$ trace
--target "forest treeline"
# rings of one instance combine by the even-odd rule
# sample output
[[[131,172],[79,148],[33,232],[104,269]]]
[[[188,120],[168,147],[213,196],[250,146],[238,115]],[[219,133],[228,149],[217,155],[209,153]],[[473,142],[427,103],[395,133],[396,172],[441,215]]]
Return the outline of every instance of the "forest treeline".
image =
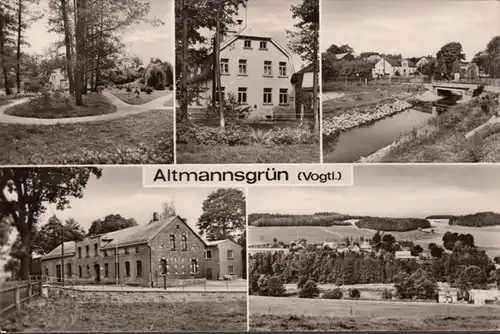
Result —
[[[480,212],[478,213],[460,216],[455,216],[449,219],[449,225],[455,225],[473,227],[496,226],[500,225],[500,214],[493,212]]]

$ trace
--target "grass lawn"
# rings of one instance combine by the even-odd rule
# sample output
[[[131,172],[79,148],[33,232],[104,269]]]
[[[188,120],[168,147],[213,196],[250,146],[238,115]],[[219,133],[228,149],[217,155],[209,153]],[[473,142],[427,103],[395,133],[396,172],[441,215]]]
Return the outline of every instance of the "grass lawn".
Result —
[[[267,146],[261,145],[237,146],[214,146],[183,144],[178,144],[176,153],[177,155],[177,163],[182,164],[198,164],[203,163],[207,164],[254,163],[319,163],[320,159],[319,144],[301,144],[281,146]]]
[[[154,90],[150,95],[145,92],[140,92],[139,98],[133,91],[129,93],[125,90],[112,89],[108,91],[121,100],[129,104],[133,105],[137,105],[144,104],[153,100],[167,95],[168,90],[159,90],[161,91]]]
[[[429,120],[426,124],[401,138],[396,146],[378,160],[372,162],[409,163],[419,163],[496,162],[500,162],[500,125],[498,124],[486,128],[479,132],[474,138],[466,139],[465,134],[486,122],[493,114],[484,114],[476,100],[466,103],[460,104],[451,108],[443,114]]]
[[[16,100],[12,97],[14,96],[0,96],[0,106],[3,106],[9,104],[14,101]]]
[[[173,162],[173,116],[171,111],[161,110],[153,110],[141,114],[115,120],[88,123],[47,125],[26,125],[0,124],[0,164],[12,164],[16,165],[35,164],[63,164],[67,163],[82,164],[92,164],[96,163],[107,164],[148,163],[169,164]]]
[[[116,112],[116,108],[105,96],[94,94],[83,95],[84,106],[77,106],[70,102],[69,106],[58,104],[50,108],[46,108],[41,105],[37,108],[32,108],[28,102],[14,106],[6,110],[6,114],[20,117],[37,118],[49,119],[77,117],[101,115]]]
[[[61,331],[84,332],[98,331],[121,332],[142,332],[157,331],[161,332],[180,331],[247,331],[247,307],[245,294],[213,293],[107,293],[71,292],[61,297],[35,301],[23,308],[21,312],[13,311],[3,317],[2,324],[2,330],[10,331],[49,332]]]
[[[410,330],[496,330],[500,324],[500,306],[453,305],[430,303],[375,301],[330,300],[249,296],[250,312],[250,330]]]

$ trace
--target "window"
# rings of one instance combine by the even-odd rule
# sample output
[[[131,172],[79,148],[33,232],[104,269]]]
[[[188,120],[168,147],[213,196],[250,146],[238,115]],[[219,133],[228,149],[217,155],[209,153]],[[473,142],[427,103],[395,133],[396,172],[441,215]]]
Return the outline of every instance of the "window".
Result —
[[[183,251],[187,251],[188,250],[187,239],[186,235],[182,235],[181,240],[181,248]]]
[[[136,261],[136,276],[142,276],[142,262],[140,261]]]
[[[264,88],[263,97],[263,103],[266,104],[271,104],[272,102],[272,88]]]
[[[127,261],[125,263],[125,275],[126,277],[130,277],[130,263],[131,262]]]
[[[82,256],[81,247],[78,247],[78,257],[81,258]]]
[[[227,250],[227,259],[229,260],[233,260],[234,258],[233,250]]]
[[[279,76],[287,76],[287,71],[286,71],[287,69],[286,62],[280,62],[279,65]]]
[[[225,58],[222,58],[220,61],[220,73],[223,74],[229,74],[229,59]]]
[[[246,104],[247,102],[247,88],[245,87],[239,87],[238,90],[238,102],[241,104]]]
[[[211,250],[207,250],[205,253],[205,258],[207,259],[211,259],[212,257],[212,255]]]
[[[108,263],[105,263],[104,266],[104,275],[105,277],[109,277],[109,267]]]
[[[287,105],[288,103],[288,89],[280,89],[279,92],[279,101],[280,105]]]
[[[94,245],[94,249],[95,257],[97,257],[99,255],[98,250],[98,245],[96,244]]]
[[[83,277],[83,273],[82,266],[79,266],[79,277],[82,278]]]
[[[234,275],[234,267],[233,265],[229,265],[228,268],[228,272],[230,275]]]
[[[162,259],[160,262],[160,274],[162,275],[166,275],[168,273],[167,266],[167,261],[166,259]]]
[[[45,276],[49,276],[49,271],[48,267],[46,267],[44,268]]]
[[[138,246],[135,247],[135,252],[138,253],[140,253],[140,247]]]
[[[104,257],[107,257],[108,255],[108,254],[107,250],[104,250],[103,253],[104,253]]]
[[[87,277],[90,277],[91,275],[90,269],[90,265],[87,265],[86,268],[86,273]]]
[[[244,43],[244,48],[249,49],[251,48],[251,40],[245,40]]]
[[[89,257],[90,249],[89,245],[88,245],[86,246],[85,247],[86,253],[86,257]]]
[[[129,254],[129,250],[128,247],[125,247],[124,249],[124,253],[127,254]]]
[[[240,59],[239,62],[239,74],[242,75],[246,75],[247,73],[247,60],[245,59]]]
[[[267,50],[267,42],[265,41],[261,41],[260,44],[260,49]]]
[[[175,235],[171,234],[169,238],[170,245],[170,249],[173,250],[177,249],[176,248],[175,239]]]
[[[221,87],[222,97],[222,101],[226,100],[225,99],[225,87]],[[218,97],[218,91],[216,91],[216,101],[219,102]]]
[[[272,61],[264,61],[264,76],[271,76],[272,74]]]
[[[193,258],[191,261],[191,274],[197,274],[198,272],[199,266],[198,268],[198,263],[197,259]]]
[[[72,275],[72,267],[71,263],[66,263],[66,273],[67,277],[71,277]]]

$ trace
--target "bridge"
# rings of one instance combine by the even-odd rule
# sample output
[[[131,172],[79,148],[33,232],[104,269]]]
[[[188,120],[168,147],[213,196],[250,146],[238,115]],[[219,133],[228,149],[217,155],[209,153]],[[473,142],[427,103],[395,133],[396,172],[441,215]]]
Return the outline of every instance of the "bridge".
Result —
[[[445,96],[451,94],[457,95],[461,95],[463,99],[468,99],[472,97],[473,91],[483,82],[479,81],[468,81],[463,82],[457,81],[458,82],[448,81],[434,81],[429,84],[425,84],[426,88],[433,92],[435,94],[441,96]],[[485,85],[485,91],[500,92],[500,86]]]

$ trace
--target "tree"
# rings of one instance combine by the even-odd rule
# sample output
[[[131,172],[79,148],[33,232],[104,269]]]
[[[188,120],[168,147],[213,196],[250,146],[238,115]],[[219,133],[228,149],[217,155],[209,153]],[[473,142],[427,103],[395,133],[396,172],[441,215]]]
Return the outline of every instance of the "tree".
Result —
[[[304,285],[302,289],[300,290],[298,294],[299,298],[314,298],[318,297],[320,292],[316,282],[312,280],[308,280]]]
[[[354,49],[347,44],[340,46],[340,47],[334,44],[332,44],[327,48],[326,53],[329,54],[333,55],[345,53],[354,53]],[[367,53],[362,53],[362,55],[365,54]],[[375,53],[373,54],[377,54],[379,53]]]
[[[202,209],[203,211],[196,224],[201,234],[206,236],[209,240],[219,240],[229,238],[236,238],[243,234],[246,228],[246,205],[244,193],[238,189],[228,188],[230,189],[219,189],[211,193],[203,203]]]
[[[457,278],[453,283],[453,285],[460,289],[463,292],[467,292],[473,289],[482,289],[486,288],[488,281],[488,276],[484,270],[479,267],[474,265],[464,266],[460,271]]]
[[[374,244],[377,244],[381,242],[382,240],[381,236],[379,231],[377,231],[373,237],[372,240]]]
[[[112,232],[134,226],[137,226],[137,222],[132,218],[127,219],[119,214],[110,214],[103,218],[105,220],[98,219],[92,222],[91,226],[88,231],[88,235],[92,236],[97,235],[104,234]]]
[[[456,62],[460,62],[461,60],[465,60],[465,54],[463,53],[463,49],[461,43],[457,42],[450,42],[441,47],[441,49],[437,52],[436,57],[438,59],[440,72],[447,74],[453,74],[453,67]]]
[[[319,11],[319,0],[302,0],[302,3],[298,5],[291,5],[292,18],[300,20],[293,26],[297,29],[293,31],[287,30],[287,33],[291,40],[288,46],[295,53],[301,56],[303,60],[313,64],[313,98],[312,107],[315,121],[314,126],[315,131],[319,132],[319,119],[318,96],[319,66],[319,22],[320,18]]]
[[[0,67],[1,65],[4,81],[4,86],[6,95],[12,95],[10,84],[9,72],[14,63],[14,46],[15,44],[13,36],[15,29],[15,13],[13,7],[9,4],[4,2],[0,7]]]
[[[46,212],[48,205],[54,204],[59,211],[69,207],[70,203],[69,198],[82,198],[84,189],[91,175],[100,178],[101,170],[97,168],[77,167],[65,167],[63,168],[4,168],[0,170],[0,200],[2,216],[8,216],[18,231],[23,248],[23,254],[21,258],[21,277],[24,281],[29,278],[30,264],[34,234],[39,218]]]
[[[84,239],[86,233],[79,223],[71,218],[67,220],[64,225],[55,215],[48,219],[48,223],[42,226],[34,238],[32,250],[42,255],[49,253],[63,242],[74,241],[80,241]]]
[[[488,64],[490,69],[489,71],[491,76],[496,77],[500,77],[500,35],[497,35],[490,40],[486,47],[487,59]]]
[[[173,217],[177,215],[175,207],[174,201],[173,199],[169,202],[164,202],[163,205],[163,209],[160,215],[160,219],[165,219],[171,217]]]

